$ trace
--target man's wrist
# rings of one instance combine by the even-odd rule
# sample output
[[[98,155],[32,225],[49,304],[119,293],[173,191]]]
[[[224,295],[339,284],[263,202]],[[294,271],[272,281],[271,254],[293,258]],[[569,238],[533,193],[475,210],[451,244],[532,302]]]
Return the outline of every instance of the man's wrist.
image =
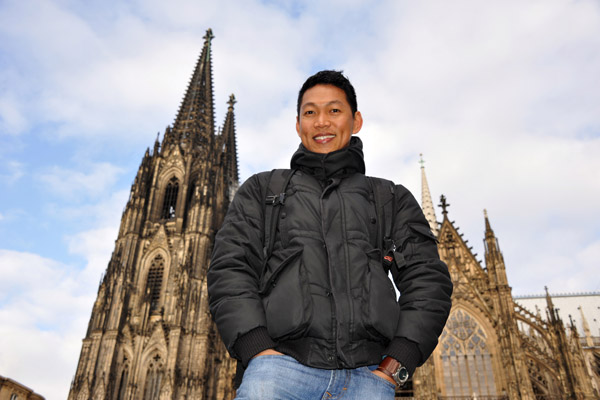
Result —
[[[417,366],[421,364],[422,357],[417,344],[403,337],[398,337],[393,339],[382,353],[382,355],[391,357],[402,363],[402,365],[406,367],[410,376],[412,376]]]
[[[259,357],[269,355],[283,355],[283,353],[279,352],[272,348],[269,348],[258,353],[252,357],[253,359]]]
[[[372,371],[372,373],[380,378],[385,380],[391,383],[392,385],[397,386],[396,382],[393,379],[393,378],[382,372],[376,369]]]
[[[382,361],[377,368],[377,371],[379,371],[391,378],[397,384],[395,385],[401,386],[405,384],[409,377],[409,373],[406,367],[402,365],[399,361],[391,357],[387,356]]]

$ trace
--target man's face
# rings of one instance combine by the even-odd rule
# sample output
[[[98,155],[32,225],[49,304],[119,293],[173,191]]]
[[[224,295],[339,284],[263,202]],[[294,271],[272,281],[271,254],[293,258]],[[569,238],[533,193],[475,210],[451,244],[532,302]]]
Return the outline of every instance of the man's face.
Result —
[[[358,111],[353,115],[344,91],[336,86],[319,84],[307,90],[302,97],[299,116],[297,118],[296,129],[303,144],[309,151],[326,154],[346,147],[349,143],[352,134],[358,133],[362,126],[362,116]]]

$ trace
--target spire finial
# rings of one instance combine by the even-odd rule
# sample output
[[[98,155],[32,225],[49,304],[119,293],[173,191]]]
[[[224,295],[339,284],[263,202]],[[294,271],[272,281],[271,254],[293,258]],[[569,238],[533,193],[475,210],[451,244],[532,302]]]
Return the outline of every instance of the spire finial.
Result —
[[[421,206],[423,210],[425,216],[430,226],[432,233],[437,237],[439,233],[438,224],[430,192],[429,187],[426,176],[424,166],[423,154],[421,152],[420,155],[421,173],[422,197]]]
[[[555,315],[557,315],[557,311],[554,307],[554,305],[551,297],[549,293],[548,288],[547,286],[544,286],[546,297],[547,307],[553,320],[555,319]]]
[[[494,234],[489,221],[488,214],[486,209],[483,210],[484,214],[485,230],[486,236],[493,236]]]
[[[446,197],[443,195],[441,195],[440,199],[440,203],[438,206],[442,207],[442,213],[446,218],[447,214],[447,207],[451,206],[449,205],[451,204],[447,203]]]
[[[157,132],[157,136],[154,145],[153,152],[153,156],[157,156],[159,151],[160,145],[159,138],[160,132]]]
[[[213,33],[211,28],[207,29],[206,33],[203,38],[205,40],[205,44],[209,44],[210,46],[210,43],[214,37]]]
[[[237,102],[235,98],[234,94],[231,94],[227,103],[229,105],[228,109],[229,111],[233,111],[234,106]]]

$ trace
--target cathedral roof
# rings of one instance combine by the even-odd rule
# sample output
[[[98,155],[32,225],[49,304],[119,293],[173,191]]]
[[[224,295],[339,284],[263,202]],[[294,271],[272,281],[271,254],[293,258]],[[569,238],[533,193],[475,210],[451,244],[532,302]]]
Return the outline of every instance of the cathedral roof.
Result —
[[[565,325],[570,323],[570,315],[579,333],[582,337],[584,333],[584,318],[586,319],[592,336],[600,337],[600,292],[584,292],[580,293],[564,293],[550,294],[553,303]],[[535,314],[539,308],[541,317],[546,319],[545,311],[546,305],[546,295],[525,295],[513,296],[514,300],[519,304]]]

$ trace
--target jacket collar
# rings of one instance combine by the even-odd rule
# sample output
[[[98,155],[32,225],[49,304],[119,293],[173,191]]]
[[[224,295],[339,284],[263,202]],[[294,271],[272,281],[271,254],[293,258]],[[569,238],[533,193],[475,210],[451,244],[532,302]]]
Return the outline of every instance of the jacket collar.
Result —
[[[325,180],[334,177],[342,177],[357,173],[365,174],[365,167],[362,146],[362,141],[357,136],[352,136],[349,145],[342,149],[327,154],[315,153],[308,150],[301,144],[291,159],[291,168],[301,170],[306,173],[314,176],[320,180]]]

